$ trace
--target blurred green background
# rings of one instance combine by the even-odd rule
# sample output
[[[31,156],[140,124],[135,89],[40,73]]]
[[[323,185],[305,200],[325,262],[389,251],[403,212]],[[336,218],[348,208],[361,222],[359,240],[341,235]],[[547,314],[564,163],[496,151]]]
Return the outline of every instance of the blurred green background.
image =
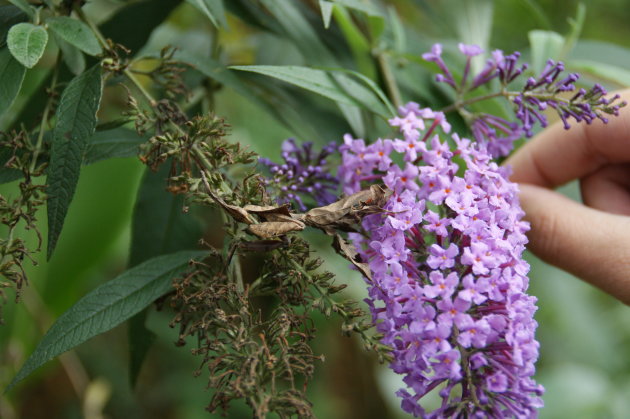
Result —
[[[205,379],[192,377],[198,361],[190,355],[191,346],[175,348],[176,332],[167,326],[172,314],[166,311],[150,313],[148,325],[158,335],[134,390],[129,386],[127,337],[125,325],[89,341],[76,350],[48,364],[8,394],[0,395],[0,418],[196,418],[219,417],[203,411],[212,390],[205,388]],[[126,269],[130,239],[130,222],[135,196],[145,167],[135,158],[109,160],[85,167],[56,252],[49,264],[38,253],[36,268],[27,263],[30,281],[18,305],[10,301],[5,307],[6,324],[0,328],[0,387],[4,389],[54,319],[90,290]],[[539,413],[542,418],[628,418],[630,412],[630,309],[569,275],[528,256],[532,266],[530,292],[539,298],[538,333],[542,349],[536,378],[546,387],[545,408]],[[340,336],[339,321],[315,317],[319,335],[314,344],[315,352],[326,354],[326,361],[319,366],[309,395],[319,418],[403,418],[394,393],[401,385],[401,379],[362,350],[358,341]],[[489,46],[529,52],[528,31],[535,29],[551,30],[564,34],[571,30],[567,19],[576,15],[577,1],[496,0],[494,4]],[[570,57],[576,60],[597,60],[630,69],[630,8],[625,0],[585,0],[587,13],[580,41]],[[279,159],[279,146],[285,138],[295,135],[261,110],[226,87],[215,96],[216,111],[232,124],[232,137],[266,157]],[[435,40],[455,40],[461,35],[451,6],[455,1],[390,1],[398,10],[407,28],[408,49],[418,54]],[[283,64],[301,61],[299,50],[273,47],[272,36],[246,30],[244,24],[230,15],[228,30],[220,34],[228,62],[240,64],[256,63]],[[171,43],[207,49],[209,25],[190,5],[182,3],[152,35],[147,50]],[[364,294],[362,279],[316,234],[307,233],[316,243],[329,268],[351,284],[348,293],[359,300]],[[92,13],[113,10],[119,3],[97,0],[85,8]],[[321,143],[341,140],[341,132],[306,139]],[[229,413],[232,418],[251,417],[246,407],[235,405]],[[609,88],[621,88],[624,84],[623,74],[604,80]],[[17,192],[16,184],[0,185],[0,194],[11,196]],[[576,184],[562,189],[570,196],[579,199]],[[411,66],[404,75],[408,81],[421,68]],[[33,73],[28,80],[34,84],[39,77]],[[486,2],[464,2],[475,7]],[[33,242],[33,232],[23,232]]]

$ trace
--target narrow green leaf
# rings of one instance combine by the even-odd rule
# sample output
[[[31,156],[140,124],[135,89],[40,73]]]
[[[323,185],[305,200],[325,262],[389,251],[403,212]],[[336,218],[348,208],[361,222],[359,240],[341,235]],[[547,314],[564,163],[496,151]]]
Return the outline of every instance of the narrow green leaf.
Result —
[[[57,319],[19,371],[6,390],[7,392],[32,372],[50,360],[95,336],[110,330],[133,316],[170,290],[172,279],[187,269],[190,259],[201,259],[207,252],[198,251],[192,252],[188,251],[161,256],[147,261],[125,272],[114,279],[100,286],[86,295]]]
[[[232,89],[249,101],[255,104],[291,129],[298,133],[300,127],[304,128],[304,125],[293,121],[289,114],[296,112],[292,107],[286,112],[280,109],[277,103],[271,103],[273,100],[267,92],[257,92],[254,86],[247,84],[221,63],[210,58],[198,56],[187,51],[179,50],[175,53],[174,58],[189,65],[206,76],[227,87]]]
[[[466,44],[473,44],[478,45],[487,52],[489,43],[493,20],[494,4],[494,0],[445,0],[441,3],[447,11],[453,23],[452,26],[456,29],[459,40]],[[484,64],[484,58],[482,54],[472,59],[472,70],[473,74],[481,70]]]
[[[25,13],[18,8],[12,5],[6,5],[4,6],[0,6],[0,47],[2,47],[6,44],[6,40],[7,34],[10,28],[14,25],[18,23],[26,21],[28,17]]]
[[[28,68],[34,67],[42,56],[48,41],[48,35],[46,31],[43,27],[34,25],[30,23],[20,23],[13,26],[9,31],[7,37],[7,43],[9,48],[15,59]]]
[[[329,74],[325,71],[311,68],[296,66],[261,66],[254,65],[250,66],[231,66],[230,69],[242,71],[247,71],[261,74],[278,79],[291,84],[319,94],[332,100],[350,105],[357,105],[357,103],[351,99],[342,91]]]
[[[55,33],[54,37],[57,44],[62,52],[62,58],[64,62],[68,68],[75,76],[80,74],[85,71],[86,63],[85,57],[81,51],[73,45],[67,42],[57,35]]]
[[[475,44],[487,50],[489,43],[493,17],[493,0],[452,0],[444,5],[449,8],[449,11],[454,18],[455,26],[460,40],[468,44]]]
[[[396,112],[384,94],[380,97],[376,92],[381,90],[370,79],[357,72],[342,70],[332,71],[329,73],[343,89],[346,94],[354,99],[361,107],[379,115],[387,119],[396,115]]]
[[[369,16],[385,18],[385,15],[369,0],[331,0],[336,4],[342,5],[365,13]]]
[[[571,52],[579,38],[582,32],[586,16],[586,6],[582,3],[578,3],[575,18],[569,18],[568,20],[571,27],[570,32],[565,36],[566,40],[560,55],[559,59],[564,60]]]
[[[390,116],[378,97],[371,92],[369,88],[357,83],[341,72],[334,76],[327,71],[305,67],[295,66],[232,66],[231,69],[257,73],[269,76],[316,93],[340,103],[362,107],[385,117]]]
[[[624,68],[597,61],[587,60],[572,60],[566,64],[570,69],[578,71],[582,73],[596,77],[603,81],[610,83],[615,83],[618,87],[625,88],[630,87],[630,71]]]
[[[532,70],[538,75],[544,67],[548,59],[552,59],[556,60],[560,57],[565,41],[563,36],[553,31],[533,30],[528,33],[531,49]]]
[[[282,0],[261,0],[262,3],[275,18],[287,37],[293,40],[293,41],[298,48],[311,63],[322,65],[336,65],[336,61],[329,49],[325,46],[320,38],[309,22],[301,12],[297,2]]]
[[[373,57],[371,44],[356,24],[349,12],[344,7],[336,7],[333,12],[336,21],[343,34],[345,39],[351,50],[356,64],[359,70],[368,77],[375,78],[377,74],[375,63]]]
[[[131,387],[134,388],[142,368],[145,359],[151,347],[157,336],[156,334],[147,328],[145,324],[148,312],[147,308],[133,316],[128,322],[128,331],[129,353],[130,360],[129,363],[129,378]]]
[[[367,134],[366,130],[365,125],[361,111],[358,107],[344,104],[340,103],[336,103],[342,113],[344,117],[352,129],[354,134],[356,138],[364,138]]]
[[[116,158],[130,157],[138,155],[138,146],[147,141],[149,138],[140,136],[134,131],[129,129],[120,127],[108,130],[98,131],[89,139],[83,160],[83,164],[88,165],[105,159]]]
[[[210,20],[217,28],[221,27],[225,28],[227,27],[227,23],[224,6],[222,0],[185,0],[191,4],[206,15]]]
[[[397,11],[392,5],[388,9],[388,21],[390,29],[392,34],[394,50],[399,53],[404,53],[407,49],[407,45],[405,31],[403,23],[401,21]]]
[[[87,141],[94,133],[97,121],[96,114],[99,108],[102,92],[102,80],[100,63],[93,67],[71,81],[62,94],[56,115],[57,121],[53,133],[50,162],[48,169],[47,189],[48,195],[47,207],[48,211],[48,241],[47,258],[51,257],[62,229],[67,212],[75,191],[78,180],[84,152],[87,146]]]
[[[95,56],[102,53],[102,48],[93,32],[85,23],[73,18],[65,16],[53,17],[46,20],[49,29],[70,44],[89,55]]]
[[[9,109],[19,92],[23,82],[26,71],[26,68],[23,66],[15,59],[7,48],[0,49],[0,117]]]
[[[321,11],[324,26],[327,30],[329,27],[332,15],[334,4],[329,1],[325,0],[319,0],[320,11]]]
[[[630,48],[607,42],[597,41],[591,41],[579,40],[570,54],[570,60],[589,60],[602,62],[624,68],[630,68]]]

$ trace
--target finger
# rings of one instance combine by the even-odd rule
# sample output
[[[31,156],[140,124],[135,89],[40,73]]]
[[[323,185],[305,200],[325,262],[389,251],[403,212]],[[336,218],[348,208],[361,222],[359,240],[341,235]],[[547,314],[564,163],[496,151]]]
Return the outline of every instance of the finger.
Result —
[[[580,183],[583,202],[590,207],[615,214],[626,215],[630,215],[630,163],[614,165],[606,166],[581,179]]]
[[[630,218],[606,213],[583,206],[559,194],[544,188],[521,184],[521,204],[526,213],[526,218],[531,224],[531,230],[528,234],[530,241],[529,249],[542,259],[578,276],[617,298],[625,303],[630,305],[630,244],[628,240],[630,233]]]
[[[608,163],[630,162],[630,107],[621,108],[619,117],[611,117],[609,123],[605,124],[599,120],[594,121],[590,126],[584,123],[574,123],[570,130],[565,130],[562,124],[557,123],[542,132],[516,152],[506,163],[512,166],[513,174],[510,178],[515,182],[529,183],[552,188],[589,174]],[[622,100],[630,101],[630,90],[621,91]]]

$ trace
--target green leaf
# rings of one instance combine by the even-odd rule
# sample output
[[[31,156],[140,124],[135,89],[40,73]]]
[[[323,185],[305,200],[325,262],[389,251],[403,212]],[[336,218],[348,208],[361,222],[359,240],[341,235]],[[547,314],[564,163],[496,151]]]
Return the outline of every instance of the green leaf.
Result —
[[[64,40],[57,35],[54,35],[55,41],[61,50],[62,52],[62,58],[64,62],[68,68],[74,75],[78,75],[85,71],[86,63],[85,57],[81,51],[77,48]]]
[[[363,86],[354,86],[348,82],[343,83],[349,93],[355,93],[357,98],[365,103],[369,103],[373,102],[374,95],[386,106],[390,117],[398,115],[395,109],[387,96],[372,79],[356,71],[344,69],[330,69],[337,79],[342,75],[344,76],[348,74],[358,79],[366,85],[375,95],[367,94],[364,90]]]
[[[28,18],[28,16],[18,8],[12,5],[7,5],[5,6],[0,6],[0,47],[4,46],[6,42],[7,33],[12,26],[18,23],[26,21]]]
[[[451,25],[456,29],[459,40],[466,44],[473,44],[478,45],[487,52],[489,43],[493,20],[494,4],[493,0],[446,0],[441,3],[446,9],[453,23]],[[484,58],[482,54],[472,59],[472,70],[473,74],[481,70],[484,64]]]
[[[344,7],[335,7],[333,14],[337,23],[343,34],[345,39],[351,50],[356,64],[359,70],[368,77],[376,78],[377,74],[371,46],[369,41],[355,23],[349,12]]]
[[[99,108],[102,92],[102,80],[100,63],[93,67],[71,81],[62,94],[56,115],[57,120],[53,133],[50,162],[48,169],[47,189],[48,195],[47,207],[48,211],[48,240],[47,259],[51,257],[62,229],[67,212],[75,191],[78,180],[84,152],[87,146],[87,141],[94,133],[97,121],[96,114]]]
[[[265,92],[257,95],[254,88],[246,83],[221,63],[210,58],[199,56],[183,50],[179,50],[175,52],[174,58],[189,65],[206,76],[232,89],[249,101],[255,104],[294,131],[299,133],[300,123],[294,123],[288,114],[296,110],[290,108],[287,113],[280,109],[277,103],[270,104],[271,100],[270,95]]]
[[[7,37],[7,43],[9,48],[15,59],[28,68],[34,67],[43,55],[48,39],[48,35],[46,31],[43,27],[34,25],[30,23],[20,23],[13,26],[9,31]]]
[[[570,68],[584,74],[593,76],[603,81],[615,84],[622,88],[630,87],[630,71],[624,68],[598,61],[584,60],[572,60],[566,64]]]
[[[185,0],[191,4],[199,10],[203,12],[217,28],[221,27],[225,28],[227,27],[227,23],[224,6],[222,0]]]
[[[50,360],[95,336],[110,330],[133,316],[170,290],[172,279],[187,269],[190,259],[201,259],[207,252],[198,251],[193,252],[187,251],[158,257],[147,261],[140,265],[125,272],[114,279],[100,286],[85,296],[57,319],[19,371],[6,390],[7,392],[32,372]]]
[[[369,16],[385,18],[385,15],[369,0],[331,0],[336,4],[348,7],[365,13]]]
[[[83,163],[87,165],[106,159],[130,157],[138,155],[138,146],[147,141],[147,137],[140,136],[134,131],[123,127],[102,131],[98,131],[88,140]]]
[[[301,12],[298,6],[295,2],[283,0],[261,0],[261,2],[275,18],[282,29],[286,37],[290,38],[309,61],[314,64],[327,65],[335,65],[336,61],[329,49],[325,46],[320,38],[309,22]]]
[[[375,94],[367,88],[351,79],[340,71],[334,77],[329,71],[297,66],[232,66],[231,69],[257,73],[269,76],[316,93],[340,103],[348,105],[359,106],[385,117],[389,117],[388,112]]]
[[[407,49],[407,45],[405,32],[404,26],[396,10],[392,5],[388,9],[388,19],[389,27],[391,31],[393,40],[393,47],[396,52],[400,53],[404,53]]]
[[[65,16],[53,17],[46,20],[49,29],[61,38],[70,44],[89,55],[95,56],[102,53],[102,48],[92,30],[84,23],[76,19]]]
[[[630,68],[630,48],[624,47],[619,45],[606,42],[596,41],[590,41],[580,40],[570,54],[570,59],[581,60],[587,60],[598,61],[624,68]]]
[[[130,356],[129,367],[129,378],[131,387],[134,388],[136,383],[146,356],[157,336],[156,334],[147,328],[145,324],[148,312],[148,308],[143,310],[129,319],[128,326],[129,358]]]
[[[7,48],[0,49],[0,117],[9,109],[19,92],[23,82],[26,71],[26,68],[16,61]]]
[[[567,34],[565,43],[562,50],[559,58],[564,61],[569,54],[570,54],[581,34],[584,24],[586,16],[586,6],[582,3],[578,3],[575,18],[569,18],[568,20],[571,28],[568,34]]]
[[[354,106],[338,103],[338,106],[344,117],[352,129],[354,134],[356,138],[364,138],[367,134],[362,114],[360,109]]]
[[[324,26],[327,30],[329,27],[332,15],[333,9],[334,4],[329,1],[323,0],[319,0],[320,11],[321,11]]]
[[[565,38],[561,35],[553,31],[533,30],[528,33],[528,35],[531,47],[531,54],[532,68],[535,74],[539,74],[544,67],[547,60],[552,59],[557,60],[561,55],[565,42]]]

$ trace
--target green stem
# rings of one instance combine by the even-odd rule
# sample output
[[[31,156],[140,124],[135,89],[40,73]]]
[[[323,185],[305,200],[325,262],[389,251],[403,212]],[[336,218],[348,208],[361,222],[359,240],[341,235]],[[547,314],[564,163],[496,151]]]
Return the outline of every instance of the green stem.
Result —
[[[244,291],[244,284],[243,280],[241,267],[240,262],[240,257],[237,249],[234,249],[234,252],[229,263],[227,267],[227,273],[228,277],[232,282],[236,284],[237,289],[240,294]],[[225,211],[221,211],[221,217],[225,226],[230,225],[233,231],[236,227],[233,220],[229,218]]]
[[[522,94],[526,97],[531,97],[544,100],[556,100],[565,104],[569,104],[570,101],[559,96],[555,93],[542,93],[533,91],[523,92],[502,90],[497,92],[471,98],[464,100],[459,99],[454,103],[442,109],[444,113],[463,109],[466,106],[475,103],[491,99],[502,96],[508,98],[512,98]]]
[[[35,148],[33,152],[32,160],[29,169],[31,173],[35,170],[37,164],[37,160],[41,151],[43,142],[44,134],[46,130],[46,124],[48,123],[49,115],[51,110],[59,72],[61,54],[59,52],[53,73],[50,89],[50,96],[46,104],[42,118]]]
[[[478,102],[502,96],[508,97],[507,93],[516,93],[514,92],[506,92],[502,90],[502,91],[497,92],[481,96],[474,97],[466,100],[459,99],[454,103],[442,109],[442,112],[446,113],[449,112],[461,109],[465,106]]]
[[[89,26],[93,33],[97,38],[102,47],[106,50],[110,49],[110,45],[105,38],[98,28],[91,19],[88,18],[81,8],[77,6],[74,10],[77,14],[81,20]],[[123,73],[132,83],[140,92],[147,100],[151,106],[154,106],[157,102],[153,97],[144,87],[135,76],[132,71],[127,68],[123,70]]]
[[[156,99],[144,88],[144,87],[133,73],[133,72],[128,69],[124,69],[123,73],[128,79],[144,97],[148,102],[152,109],[157,103]]]
[[[475,386],[473,381],[472,372],[470,369],[469,360],[469,353],[463,349],[460,345],[456,345],[462,354],[462,362],[470,395],[475,406],[482,410],[483,408],[478,398],[475,390]]]

